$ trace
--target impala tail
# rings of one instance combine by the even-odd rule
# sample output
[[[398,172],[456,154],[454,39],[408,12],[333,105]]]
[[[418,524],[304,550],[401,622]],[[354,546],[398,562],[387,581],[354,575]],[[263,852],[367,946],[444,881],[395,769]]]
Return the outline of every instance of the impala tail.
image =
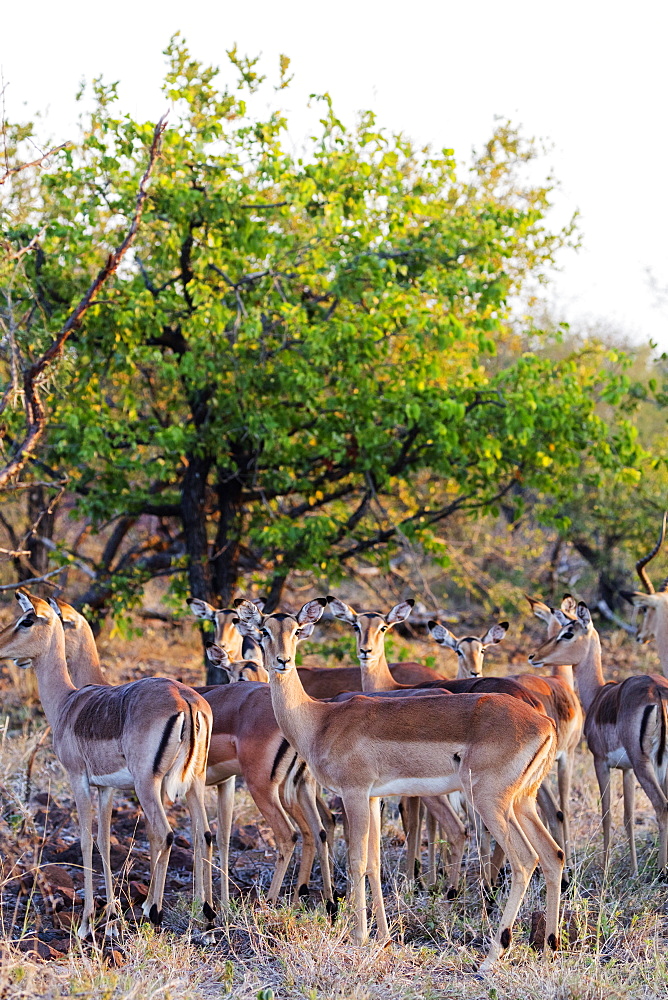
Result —
[[[187,792],[196,776],[204,774],[209,742],[208,721],[202,712],[187,702],[185,711],[178,713],[171,717],[165,728],[154,766],[154,774],[158,770],[161,762],[172,760],[163,780],[163,793],[172,802]]]

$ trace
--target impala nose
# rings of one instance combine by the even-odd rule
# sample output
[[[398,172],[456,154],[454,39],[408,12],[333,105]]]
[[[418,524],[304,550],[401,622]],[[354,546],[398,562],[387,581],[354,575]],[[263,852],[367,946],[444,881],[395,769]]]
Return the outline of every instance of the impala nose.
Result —
[[[283,657],[277,656],[276,658],[278,662],[279,663],[284,667],[289,663],[291,662],[291,657],[287,656],[288,657]]]
[[[369,649],[364,648],[360,648],[359,652],[361,656],[366,656],[370,655],[371,651],[370,647]]]

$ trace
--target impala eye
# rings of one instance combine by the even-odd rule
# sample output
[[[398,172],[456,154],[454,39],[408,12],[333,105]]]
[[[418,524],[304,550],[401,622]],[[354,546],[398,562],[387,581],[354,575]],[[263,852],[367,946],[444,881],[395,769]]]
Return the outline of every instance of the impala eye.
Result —
[[[387,631],[387,626],[382,626],[380,629],[380,631],[384,633],[385,632]]]
[[[22,620],[19,624],[19,627],[24,628],[28,628],[32,627],[35,623],[35,618],[31,616]]]
[[[266,629],[262,629],[261,632],[261,636],[268,639],[270,638],[270,634]]]

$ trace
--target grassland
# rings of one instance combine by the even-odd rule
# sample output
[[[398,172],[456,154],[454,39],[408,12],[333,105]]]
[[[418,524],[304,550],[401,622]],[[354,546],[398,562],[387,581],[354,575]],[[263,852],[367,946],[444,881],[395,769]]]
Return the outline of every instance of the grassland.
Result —
[[[71,931],[72,898],[82,881],[75,857],[77,833],[68,784],[44,734],[45,722],[25,678],[6,667],[0,675],[0,856],[1,860],[0,997],[98,997],[110,1000],[189,998],[281,998],[373,1000],[483,1000],[612,1000],[668,997],[668,882],[656,871],[656,827],[648,801],[638,792],[637,838],[640,875],[629,878],[620,807],[621,780],[614,784],[614,859],[606,878],[601,870],[598,804],[592,765],[585,747],[579,753],[573,802],[576,861],[569,890],[564,894],[564,950],[548,964],[528,946],[530,928],[543,904],[542,878],[535,876],[521,911],[512,952],[487,979],[474,974],[498,911],[486,912],[481,900],[475,843],[468,852],[466,890],[452,904],[427,891],[408,892],[403,875],[403,837],[394,806],[387,804],[384,828],[384,880],[396,943],[382,950],[372,942],[359,949],[348,943],[349,920],[345,910],[333,928],[318,905],[317,872],[311,899],[301,908],[265,905],[261,891],[270,881],[273,843],[243,788],[238,793],[236,840],[234,879],[236,890],[232,911],[216,932],[216,944],[205,944],[189,909],[188,834],[184,810],[173,808],[178,847],[167,885],[165,924],[161,932],[136,921],[136,901],[148,874],[142,823],[132,798],[118,797],[114,825],[114,856],[120,894],[128,906],[122,939],[110,949],[80,944]],[[192,629],[147,626],[141,638],[126,642],[102,640],[103,660],[114,683],[158,672],[196,682],[202,677],[198,640]],[[620,632],[604,638],[607,677],[617,679],[635,671],[659,669],[653,651],[633,646]],[[522,670],[532,638],[528,635],[490,654],[487,670],[500,674]],[[60,911],[53,914],[47,891],[58,898],[57,871],[64,872]],[[343,890],[343,844],[338,840],[336,880]],[[425,643],[410,652],[416,658],[434,654],[434,647]]]

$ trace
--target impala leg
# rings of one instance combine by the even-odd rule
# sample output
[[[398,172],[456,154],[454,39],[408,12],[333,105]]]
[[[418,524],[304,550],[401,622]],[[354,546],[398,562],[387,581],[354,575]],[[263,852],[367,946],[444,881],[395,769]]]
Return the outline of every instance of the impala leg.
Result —
[[[105,931],[108,936],[116,936],[117,928],[109,922],[118,918],[118,909],[115,897],[110,861],[110,833],[114,788],[99,786],[98,791],[98,819],[97,842],[102,861],[107,899],[106,912],[107,925]]]
[[[92,857],[93,844],[92,829],[92,803],[90,787],[86,775],[72,776],[72,787],[79,820],[82,857],[84,874],[84,905],[81,921],[77,932],[78,938],[85,939],[92,933],[91,922],[94,912]]]
[[[402,802],[403,811],[402,815],[406,836],[406,872],[409,885],[413,882],[415,878],[419,876],[420,868],[420,847],[423,806],[421,800],[416,797],[403,797]]]
[[[594,762],[601,800],[601,806],[603,829],[604,848],[603,849],[603,861],[604,869],[607,869],[609,859],[610,841],[611,821],[610,802],[611,798],[610,785],[610,769],[605,760],[602,758],[595,757]]]
[[[462,861],[467,839],[466,828],[453,809],[447,796],[434,796],[424,798],[425,804],[446,832],[447,838],[450,845],[450,855],[446,874],[448,882],[447,898],[453,898],[457,893],[461,875]]]
[[[276,840],[278,857],[267,898],[269,902],[276,902],[299,835],[294,829],[280,800],[277,782],[265,782],[252,769],[252,765],[244,767],[244,761],[240,761],[248,789],[261,813],[272,829]]]
[[[559,757],[557,761],[557,771],[560,805],[563,827],[563,846],[565,854],[565,862],[568,867],[572,864],[572,853],[570,829],[570,815],[571,787],[575,756],[575,747]]]
[[[563,819],[563,814],[548,784],[545,780],[538,789],[537,798],[537,804],[541,811],[544,821],[547,825],[553,837],[565,851],[565,841]]]
[[[212,849],[213,839],[207,819],[204,797],[204,782],[202,777],[194,779],[186,793],[186,802],[190,814],[194,854],[193,877],[194,898],[202,903],[204,917],[209,922],[213,921],[215,914],[213,903],[212,878]]]
[[[428,845],[428,866],[427,879],[428,885],[433,887],[437,881],[436,843],[437,839],[437,821],[433,814],[427,808],[426,815],[426,825]]]
[[[648,758],[644,757],[633,762],[635,774],[641,786],[650,800],[656,814],[659,832],[659,868],[662,872],[666,869],[667,861],[668,831],[668,802],[652,765]]]
[[[512,940],[512,928],[538,858],[517,820],[510,804],[506,808],[505,816],[500,806],[495,804],[492,789],[487,797],[481,788],[476,795],[477,805],[484,823],[489,831],[502,846],[510,864],[512,876],[510,889],[497,932],[491,944],[488,954],[480,968],[481,972],[488,971],[509,946]],[[485,800],[486,796],[489,800],[489,805]]]
[[[300,863],[295,887],[293,895],[293,905],[297,904],[302,896],[309,896],[309,891],[308,887],[316,854],[316,843],[313,831],[304,813],[298,791],[290,804],[289,811],[291,818],[298,826],[301,834],[302,841]]]
[[[505,856],[503,848],[499,843],[496,843],[492,854],[490,865],[490,871],[491,885],[494,886],[498,885],[499,874],[503,865],[505,860]]]
[[[160,925],[162,921],[162,902],[169,858],[173,841],[173,833],[166,817],[161,796],[161,780],[157,778],[149,778],[135,784],[135,789],[146,818],[147,830],[151,845],[151,855],[154,860],[152,869],[148,895],[142,907],[143,912],[153,924]]]
[[[635,804],[635,775],[633,769],[623,769],[623,776],[624,824],[627,836],[629,847],[629,855],[632,875],[637,875],[638,871],[637,864],[637,858],[634,834]]]
[[[229,905],[229,848],[234,808],[235,786],[235,775],[220,782],[216,787],[217,797],[217,840],[219,856],[221,887],[221,900],[223,908],[227,909]]]
[[[349,896],[354,913],[355,923],[353,934],[354,943],[360,945],[367,939],[367,925],[365,883],[365,874],[367,868],[368,845],[370,825],[370,808],[368,792],[359,792],[353,793],[349,792],[342,797],[348,820],[349,836],[348,846],[350,891]]]
[[[297,791],[298,800],[309,827],[313,833],[319,856],[324,896],[330,905],[330,911],[334,913],[334,901],[332,888],[329,846],[329,838],[321,820],[321,816],[315,782],[312,778],[305,775],[302,779]],[[331,813],[327,811],[331,820]]]
[[[541,821],[538,815],[535,801],[530,797],[522,797],[517,799],[514,808],[515,816],[531,846],[538,855],[539,862],[546,882],[546,908],[545,953],[549,954],[559,949],[559,916],[561,881],[565,858],[564,852],[550,834]]]
[[[380,798],[374,797],[369,800],[369,828],[366,873],[369,880],[376,920],[378,942],[384,943],[390,940],[390,934],[387,922],[382,891],[381,868],[381,831]]]

